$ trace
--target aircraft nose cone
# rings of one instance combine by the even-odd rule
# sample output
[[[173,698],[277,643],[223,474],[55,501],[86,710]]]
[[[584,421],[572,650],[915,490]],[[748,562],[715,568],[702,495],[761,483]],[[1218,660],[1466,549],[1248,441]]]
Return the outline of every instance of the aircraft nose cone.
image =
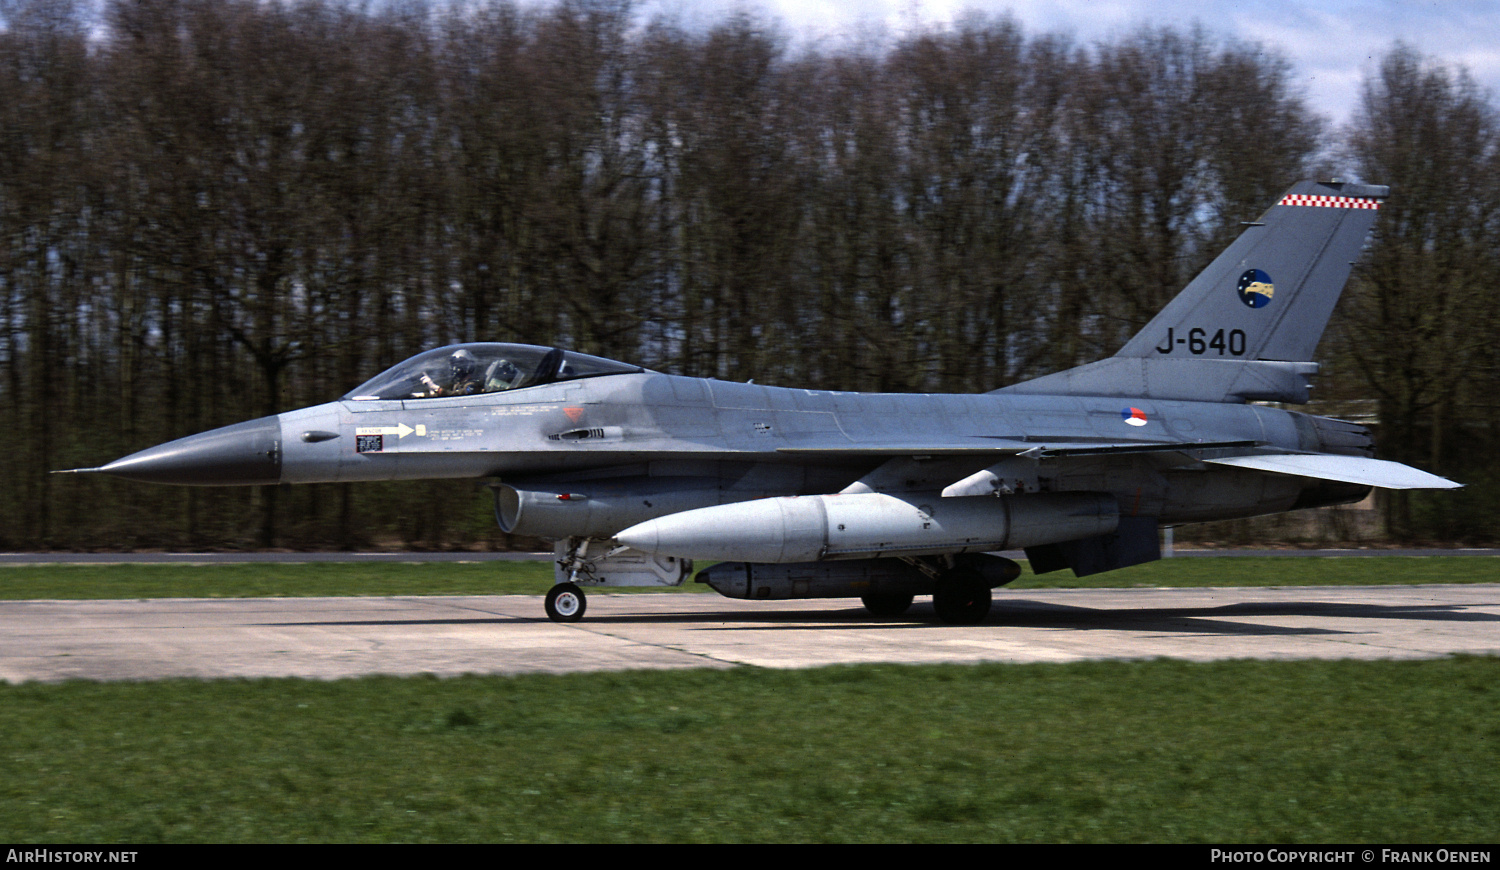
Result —
[[[180,439],[140,451],[100,467],[96,471],[136,481],[185,485],[251,485],[280,483],[282,467],[281,430],[279,417],[271,416],[228,426]]]

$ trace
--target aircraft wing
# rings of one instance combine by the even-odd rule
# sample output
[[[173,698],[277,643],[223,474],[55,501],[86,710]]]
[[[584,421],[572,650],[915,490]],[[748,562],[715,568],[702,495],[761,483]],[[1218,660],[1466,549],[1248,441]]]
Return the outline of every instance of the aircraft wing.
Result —
[[[1010,457],[1040,460],[1155,453],[1254,448],[1265,447],[1260,441],[1150,442],[1104,442],[1011,438],[958,438],[925,443],[874,443],[850,445],[784,447],[777,450],[782,454],[902,459],[951,458],[966,457],[980,459],[991,457],[997,462]],[[1365,485],[1391,489],[1453,489],[1463,485],[1397,462],[1356,456],[1313,453],[1262,453],[1199,458],[1204,462],[1262,472]]]
[[[1287,454],[1233,456],[1203,460],[1216,464],[1253,470],[1394,489],[1457,489],[1463,485],[1397,462],[1354,456],[1323,454]]]

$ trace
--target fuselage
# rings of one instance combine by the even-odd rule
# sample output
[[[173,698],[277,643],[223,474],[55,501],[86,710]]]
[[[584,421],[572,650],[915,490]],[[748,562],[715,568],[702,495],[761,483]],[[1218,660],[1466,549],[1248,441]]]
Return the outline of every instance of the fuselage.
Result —
[[[141,451],[94,470],[138,480],[189,485],[259,485],[452,478],[489,479],[497,490],[497,516],[504,530],[550,538],[600,537],[665,514],[774,496],[875,493],[929,497],[1085,492],[1114,498],[1121,517],[1148,517],[1161,524],[1223,519],[1359,499],[1367,488],[1213,464],[1225,449],[1370,455],[1369,433],[1354,425],[1252,404],[1002,391],[983,394],[875,394],[788,388],[668,375],[584,354],[530,345],[476,343],[426,351],[386,371],[336,401],[209,431]]]
[[[881,448],[928,444],[932,452],[911,454],[932,463],[979,468],[988,462],[975,456],[947,457],[942,448],[1022,441],[1044,449],[1049,442],[1160,443],[1247,441],[1292,450],[1330,450],[1368,455],[1368,443],[1326,444],[1309,416],[1256,405],[1002,394],[873,394],[794,389],[641,372],[550,384],[503,393],[401,400],[341,400],[272,417],[280,428],[281,463],[273,482],[299,483],[440,478],[495,478],[516,484],[613,469],[618,476],[683,478],[743,476],[747,466],[769,466],[765,488],[746,490],[746,497],[836,491],[883,463]],[[1114,493],[1126,514],[1157,516],[1164,523],[1220,519],[1361,498],[1366,488],[1315,486],[1307,481],[1204,466],[1176,453],[1110,459],[1081,457],[1042,465],[1037,486],[1046,491],[1085,491]],[[840,450],[870,450],[867,459]]]

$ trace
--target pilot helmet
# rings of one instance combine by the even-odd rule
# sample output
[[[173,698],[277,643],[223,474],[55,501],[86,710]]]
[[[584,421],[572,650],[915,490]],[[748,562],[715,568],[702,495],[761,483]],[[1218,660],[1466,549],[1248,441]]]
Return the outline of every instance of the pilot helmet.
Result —
[[[478,364],[476,359],[471,352],[465,349],[460,349],[452,354],[450,358],[450,370],[454,384],[471,379],[477,370]]]

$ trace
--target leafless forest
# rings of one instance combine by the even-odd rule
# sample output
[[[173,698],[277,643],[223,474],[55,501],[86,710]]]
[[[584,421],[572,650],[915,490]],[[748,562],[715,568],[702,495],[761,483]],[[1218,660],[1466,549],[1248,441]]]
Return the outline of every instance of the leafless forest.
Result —
[[[500,545],[484,491],[467,483],[188,490],[46,473],[50,469],[95,465],[173,437],[335,398],[385,367],[430,346],[478,339],[557,344],[674,373],[811,387],[879,391],[982,391],[1110,354],[1231,238],[1297,178],[1338,175],[1393,186],[1370,249],[1324,340],[1315,411],[1376,421],[1383,454],[1468,483],[1465,491],[1390,500],[1378,532],[1394,540],[1493,541],[1500,537],[1500,324],[1495,287],[1500,244],[1500,168],[1496,103],[1453,65],[1393,46],[1366,83],[1364,102],[1350,127],[1334,127],[1302,99],[1274,46],[1237,45],[1207,33],[1144,29],[1104,44],[1080,44],[987,18],[878,45],[802,50],[766,23],[735,16],[704,32],[648,20],[619,2],[367,4],[337,0],[106,0],[99,6],[41,0],[0,0],[0,415],[6,426],[0,549],[222,546]]]

